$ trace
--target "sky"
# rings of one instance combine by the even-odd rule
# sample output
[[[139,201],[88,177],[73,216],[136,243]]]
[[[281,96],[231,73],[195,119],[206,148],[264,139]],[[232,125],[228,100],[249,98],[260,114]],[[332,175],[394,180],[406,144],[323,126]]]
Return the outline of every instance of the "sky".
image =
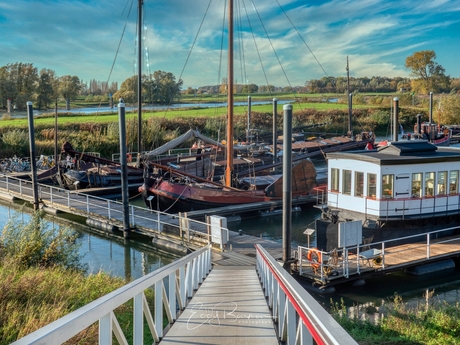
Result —
[[[437,57],[435,61],[444,67],[446,75],[460,78],[460,0],[309,0],[234,0],[235,33],[234,48],[235,82],[241,84],[288,86],[303,86],[309,80],[331,76],[335,77],[346,76],[347,55],[351,77],[410,77],[410,71],[405,66],[405,59],[417,51],[434,50]],[[120,83],[137,73],[137,0],[0,0],[0,67],[15,62],[32,63],[39,71],[44,68],[54,70],[58,76],[75,75],[85,82],[92,80]],[[172,73],[183,80],[183,88],[219,84],[227,74],[227,13],[225,0],[144,0],[142,35],[142,70],[145,75],[159,70]]]

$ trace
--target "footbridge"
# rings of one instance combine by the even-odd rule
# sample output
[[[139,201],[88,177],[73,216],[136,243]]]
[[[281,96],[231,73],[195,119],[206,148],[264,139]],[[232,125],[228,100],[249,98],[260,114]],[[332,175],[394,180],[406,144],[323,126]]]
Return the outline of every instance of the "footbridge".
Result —
[[[340,326],[312,297],[261,245],[255,244],[256,256],[253,265],[226,266],[214,264],[212,246],[208,245],[115,291],[20,339],[12,344],[61,344],[85,332],[97,334],[93,341],[102,344],[111,344],[116,339],[117,343],[140,345],[145,343],[174,344],[301,344],[357,344]],[[132,310],[132,321],[120,317],[119,306],[129,305],[128,309]]]

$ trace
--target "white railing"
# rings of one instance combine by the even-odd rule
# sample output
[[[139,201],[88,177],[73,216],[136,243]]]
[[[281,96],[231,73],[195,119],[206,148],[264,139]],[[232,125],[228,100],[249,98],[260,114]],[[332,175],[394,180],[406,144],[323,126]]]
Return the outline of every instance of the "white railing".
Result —
[[[331,345],[336,344],[344,345],[357,343],[315,299],[272,257],[260,245],[256,244],[257,260],[257,271],[274,320],[277,327],[277,333],[281,341],[287,345],[302,344],[313,344],[313,340],[319,345],[326,344]]]
[[[297,266],[299,275],[305,275],[314,276],[316,280],[325,283],[330,277],[337,278],[343,277],[348,278],[352,275],[359,274],[365,269],[370,268],[381,271],[393,269],[397,266],[404,266],[413,261],[424,261],[429,260],[437,256],[443,256],[450,253],[460,253],[460,247],[455,251],[445,252],[438,250],[434,256],[431,249],[434,245],[447,244],[459,241],[458,234],[455,238],[447,237],[459,231],[459,227],[452,227],[444,229],[397,238],[380,242],[375,242],[342,248],[327,252],[312,247],[298,246],[297,253]],[[408,250],[424,249],[418,252],[426,254],[414,256],[405,260],[398,260],[399,264],[389,264],[387,258],[392,257],[402,257],[406,258]],[[397,245],[406,244],[399,249]],[[435,243],[432,239],[436,239]]]
[[[149,332],[156,343],[164,336],[163,317],[164,310],[170,325],[177,320],[179,312],[184,310],[193,294],[211,270],[211,249],[209,245],[195,252],[126,285],[61,318],[13,343],[17,345],[28,344],[60,344],[65,342],[98,321],[99,327],[99,344],[104,345],[112,344],[112,338],[114,334],[119,344],[127,345],[128,343],[113,310],[133,299],[133,314],[132,327],[134,344],[144,344],[144,317],[147,322]],[[152,311],[148,305],[145,290],[154,288],[154,298]],[[165,280],[167,281],[168,291],[165,287]]]
[[[122,202],[107,199],[86,194],[82,190],[81,192],[71,191],[58,187],[42,184],[38,184],[38,198],[42,200],[48,207],[54,207],[58,209],[64,207],[72,211],[77,211],[77,213],[95,217],[103,217],[108,221],[122,226],[123,220],[123,206]],[[181,216],[172,215],[167,213],[151,210],[141,207],[130,205],[128,210],[129,214],[130,227],[139,227],[143,231],[157,234],[161,234],[165,226],[172,228],[177,228],[176,233],[185,241],[189,242],[195,240],[199,240],[205,243],[210,243],[212,238],[211,234],[207,232],[209,224]],[[18,195],[27,200],[32,200],[33,188],[32,182],[4,175],[0,180],[0,187],[14,195]],[[222,227],[222,232],[228,237],[228,229]],[[178,220],[177,224],[171,220]],[[140,224],[148,224],[148,226],[143,226]]]

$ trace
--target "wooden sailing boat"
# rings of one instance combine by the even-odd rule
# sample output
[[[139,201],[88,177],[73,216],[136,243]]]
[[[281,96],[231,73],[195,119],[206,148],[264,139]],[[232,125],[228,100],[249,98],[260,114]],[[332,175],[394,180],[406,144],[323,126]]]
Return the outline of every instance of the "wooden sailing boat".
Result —
[[[229,0],[228,7],[229,34],[228,41],[229,46],[228,53],[228,78],[227,82],[228,98],[226,158],[225,185],[201,179],[185,173],[176,171],[170,167],[150,163],[149,172],[144,180],[144,184],[139,189],[147,206],[153,208],[159,207],[160,211],[181,212],[233,205],[276,200],[282,200],[282,176],[264,189],[253,188],[244,190],[231,187],[234,176],[233,167],[234,150],[233,145],[233,91],[234,87],[233,62],[233,0]],[[292,179],[293,183],[292,196],[296,197],[309,195],[316,183],[316,171],[312,162],[308,160],[303,160],[292,169]],[[157,202],[151,202],[152,198],[157,198]]]

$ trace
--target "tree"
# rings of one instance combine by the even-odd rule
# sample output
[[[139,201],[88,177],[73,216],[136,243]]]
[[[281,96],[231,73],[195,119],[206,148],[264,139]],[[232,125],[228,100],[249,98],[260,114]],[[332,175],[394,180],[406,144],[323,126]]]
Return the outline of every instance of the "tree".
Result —
[[[406,58],[405,67],[412,70],[411,74],[415,79],[412,84],[412,89],[418,93],[438,92],[448,87],[449,85],[449,78],[445,74],[445,69],[440,65],[434,61],[436,58],[436,53],[432,50],[418,51]]]
[[[38,75],[37,68],[34,68],[32,64],[28,63],[17,63],[13,64],[8,64],[0,69],[0,96],[3,107],[6,105],[6,100],[11,99],[12,103],[16,105],[20,109],[25,109],[27,101],[33,101],[37,87]]]
[[[244,93],[257,93],[258,91],[258,86],[255,84],[246,84],[248,85],[244,85],[242,91]]]
[[[133,103],[137,102],[137,88],[138,88],[137,84],[137,80],[138,80],[137,76],[133,76],[122,82],[122,83],[119,90],[114,94],[114,98],[117,102],[119,98],[123,98],[124,102],[127,103]]]
[[[171,104],[176,98],[180,98],[180,93],[183,83],[182,79],[176,82],[176,78],[171,72],[167,72],[159,70],[153,73],[153,81],[151,74],[150,79],[152,81],[148,95],[152,95],[151,96],[150,100],[154,103]]]
[[[15,97],[16,93],[16,89],[15,85],[11,79],[10,69],[8,65],[0,68],[0,104],[2,108],[6,108],[8,99],[12,99]]]
[[[37,91],[37,105],[39,110],[43,107],[48,108],[49,105],[58,98],[58,79],[55,74],[55,71],[48,69],[41,69],[39,75]]]
[[[79,94],[81,87],[80,79],[76,76],[75,76],[65,75],[67,76],[60,77],[59,80],[59,93],[66,101],[66,109],[70,111],[70,99],[75,97]]]

